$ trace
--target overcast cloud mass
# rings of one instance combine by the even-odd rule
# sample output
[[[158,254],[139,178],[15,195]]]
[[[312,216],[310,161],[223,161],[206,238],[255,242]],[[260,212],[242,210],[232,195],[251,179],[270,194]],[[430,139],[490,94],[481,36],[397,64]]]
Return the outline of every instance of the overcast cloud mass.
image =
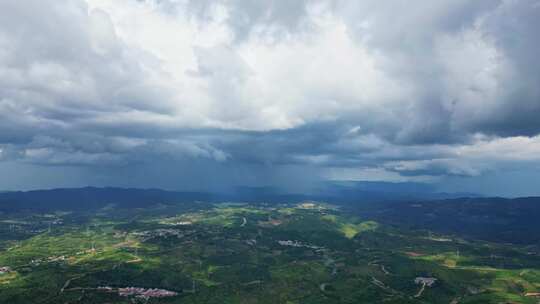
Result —
[[[175,189],[219,190],[239,185],[274,186],[305,192],[319,180],[346,180],[416,181],[434,183],[442,191],[465,191],[502,195],[540,195],[540,34],[540,0],[347,1],[335,0],[256,1],[232,0],[0,0],[0,189],[17,189],[93,185],[152,187]]]

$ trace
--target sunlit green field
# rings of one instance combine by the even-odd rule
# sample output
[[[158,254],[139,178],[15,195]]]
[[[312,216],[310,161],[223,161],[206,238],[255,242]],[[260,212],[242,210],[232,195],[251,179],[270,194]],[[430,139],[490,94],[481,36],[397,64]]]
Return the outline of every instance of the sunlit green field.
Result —
[[[299,205],[264,206],[260,205],[230,204],[177,209],[173,206],[162,206],[156,209],[120,210],[110,207],[96,214],[20,214],[0,215],[0,267],[10,267],[0,275],[0,303],[274,303],[537,303],[539,299],[525,294],[540,291],[540,257],[524,248],[508,245],[461,239],[455,236],[436,235],[428,231],[404,231],[377,223],[367,218],[356,218],[332,206],[318,203],[307,203]],[[122,295],[121,289],[128,287],[172,292],[162,297],[138,294]],[[436,279],[430,287],[414,280],[418,278]]]

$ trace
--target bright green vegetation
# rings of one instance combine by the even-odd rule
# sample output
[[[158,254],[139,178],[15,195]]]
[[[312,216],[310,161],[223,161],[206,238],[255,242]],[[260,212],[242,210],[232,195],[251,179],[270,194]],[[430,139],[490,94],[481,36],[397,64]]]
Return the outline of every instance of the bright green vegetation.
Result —
[[[540,291],[540,256],[529,248],[461,239],[454,236],[434,235],[430,232],[401,230],[347,214],[329,205],[307,203],[299,205],[275,205],[219,204],[212,207],[195,206],[190,209],[165,206],[153,209],[115,209],[113,205],[95,214],[0,214],[0,267],[7,266],[12,270],[0,275],[0,303],[292,303],[537,303],[539,299],[524,295]],[[116,288],[130,287],[155,288],[176,292],[175,297],[149,298],[117,295]],[[417,277],[436,278],[432,287],[414,283]]]

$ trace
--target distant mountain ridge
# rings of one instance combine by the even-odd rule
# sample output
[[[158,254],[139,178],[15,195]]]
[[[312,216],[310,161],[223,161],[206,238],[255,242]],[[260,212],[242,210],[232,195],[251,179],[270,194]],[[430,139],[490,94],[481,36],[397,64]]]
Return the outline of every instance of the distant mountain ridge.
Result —
[[[362,203],[441,199],[459,197],[463,194],[434,193],[430,188],[420,184],[408,183],[358,182],[338,183],[334,182],[323,183],[314,194],[301,194],[287,193],[271,187],[240,187],[228,193],[197,192],[181,191],[170,191],[158,189],[123,188],[109,187],[64,188],[45,190],[0,192],[0,210],[11,211],[24,209],[43,210],[89,210],[98,209],[110,204],[115,204],[124,208],[133,208],[149,206],[155,204],[162,204],[183,203],[197,201],[213,202],[226,201],[236,201],[262,203],[297,202],[307,200],[325,201],[333,203],[351,204]]]
[[[90,187],[83,188],[68,188],[44,190],[23,191],[5,192],[0,194],[0,210],[6,211],[10,211],[26,209],[35,210],[65,210],[78,211],[99,209],[109,204],[115,204],[120,207],[129,208],[143,207],[155,204],[164,203],[175,203],[190,202],[196,200],[210,200],[211,198],[208,193],[190,192],[177,192],[153,189],[117,188],[108,187],[104,188]]]

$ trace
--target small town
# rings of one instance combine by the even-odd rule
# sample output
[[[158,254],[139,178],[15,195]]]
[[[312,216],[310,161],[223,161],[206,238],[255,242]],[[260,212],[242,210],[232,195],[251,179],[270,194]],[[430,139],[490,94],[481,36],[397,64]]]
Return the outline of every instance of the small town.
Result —
[[[134,287],[114,288],[107,286],[97,287],[97,290],[107,292],[117,292],[119,296],[126,297],[133,297],[145,299],[170,297],[177,296],[179,293],[163,289],[153,288],[146,288]]]

